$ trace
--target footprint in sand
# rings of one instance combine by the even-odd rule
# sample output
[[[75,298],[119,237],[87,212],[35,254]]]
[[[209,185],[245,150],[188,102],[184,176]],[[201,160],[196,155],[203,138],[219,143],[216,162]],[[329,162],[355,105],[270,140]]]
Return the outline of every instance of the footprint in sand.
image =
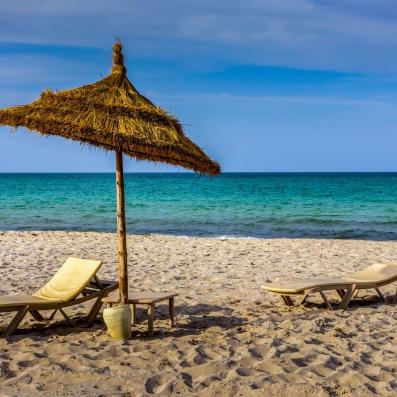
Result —
[[[163,393],[167,395],[169,395],[173,392],[173,388],[172,381],[166,378],[168,378],[171,376],[161,375],[154,375],[146,380],[145,385],[145,389],[147,393],[152,394],[158,394]]]

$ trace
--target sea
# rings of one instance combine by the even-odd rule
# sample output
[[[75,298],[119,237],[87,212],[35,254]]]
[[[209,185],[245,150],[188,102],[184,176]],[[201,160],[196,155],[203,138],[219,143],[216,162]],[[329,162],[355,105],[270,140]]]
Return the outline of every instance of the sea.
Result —
[[[397,240],[397,173],[224,173],[218,177],[208,177],[183,172],[177,173],[125,173],[125,186],[127,231],[134,234],[161,234],[181,236],[210,236],[222,238],[236,237],[245,238],[304,237],[323,238]],[[114,232],[116,227],[115,175],[111,173],[38,173],[14,174],[0,174],[0,230],[46,230],[101,231]]]

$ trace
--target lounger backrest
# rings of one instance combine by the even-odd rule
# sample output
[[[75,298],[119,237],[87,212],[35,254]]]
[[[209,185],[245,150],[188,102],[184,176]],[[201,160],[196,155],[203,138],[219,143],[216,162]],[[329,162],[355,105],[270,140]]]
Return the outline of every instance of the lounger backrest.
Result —
[[[397,277],[397,264],[382,264],[378,263],[370,266],[365,269],[354,274],[347,278],[356,280],[372,282],[378,282],[391,280]]]
[[[34,296],[51,300],[59,300],[65,302],[69,301],[76,297],[86,286],[97,272],[102,265],[101,261],[76,258],[69,257],[58,271],[49,282],[33,295]]]

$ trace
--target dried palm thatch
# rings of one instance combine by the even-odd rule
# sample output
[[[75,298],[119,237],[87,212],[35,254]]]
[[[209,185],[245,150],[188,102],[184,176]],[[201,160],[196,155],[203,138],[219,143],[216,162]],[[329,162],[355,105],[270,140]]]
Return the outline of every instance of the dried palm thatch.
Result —
[[[25,127],[45,135],[56,135],[106,149],[124,153],[138,159],[168,163],[206,174],[215,175],[220,173],[219,164],[213,161],[184,134],[182,127],[178,120],[154,104],[138,92],[127,78],[121,43],[117,41],[113,47],[113,65],[111,74],[98,82],[74,89],[58,92],[46,91],[34,102],[28,105],[11,107],[0,111],[0,125],[8,125],[16,128]]]

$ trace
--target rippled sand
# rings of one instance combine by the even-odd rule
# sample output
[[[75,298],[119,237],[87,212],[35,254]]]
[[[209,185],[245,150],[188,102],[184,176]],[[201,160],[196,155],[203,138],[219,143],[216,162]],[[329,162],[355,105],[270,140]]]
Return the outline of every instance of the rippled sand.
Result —
[[[131,340],[120,342],[110,339],[100,318],[92,329],[68,327],[60,316],[41,325],[27,318],[20,332],[7,339],[0,339],[0,395],[31,396],[105,395],[118,396],[176,395],[187,396],[346,396],[397,395],[397,306],[379,303],[369,290],[366,302],[356,301],[347,312],[328,312],[317,296],[313,296],[304,307],[285,307],[281,300],[260,290],[261,283],[281,277],[301,277],[327,274],[336,276],[355,271],[375,262],[397,262],[397,242],[389,242],[297,239],[238,239],[183,238],[156,236],[128,236],[130,290],[177,290],[181,294],[177,300],[178,324],[172,331],[168,327],[166,306],[159,306],[156,312],[155,333],[153,338],[146,337],[145,311],[138,311],[140,322]],[[68,256],[96,258],[105,262],[100,275],[105,278],[116,278],[116,239],[114,234],[53,232],[0,232],[0,294],[32,292],[43,284]],[[86,306],[67,309],[73,318],[80,318],[87,310]],[[4,327],[11,318],[10,314],[0,314],[0,327]],[[382,288],[387,295],[395,292],[395,285]]]

